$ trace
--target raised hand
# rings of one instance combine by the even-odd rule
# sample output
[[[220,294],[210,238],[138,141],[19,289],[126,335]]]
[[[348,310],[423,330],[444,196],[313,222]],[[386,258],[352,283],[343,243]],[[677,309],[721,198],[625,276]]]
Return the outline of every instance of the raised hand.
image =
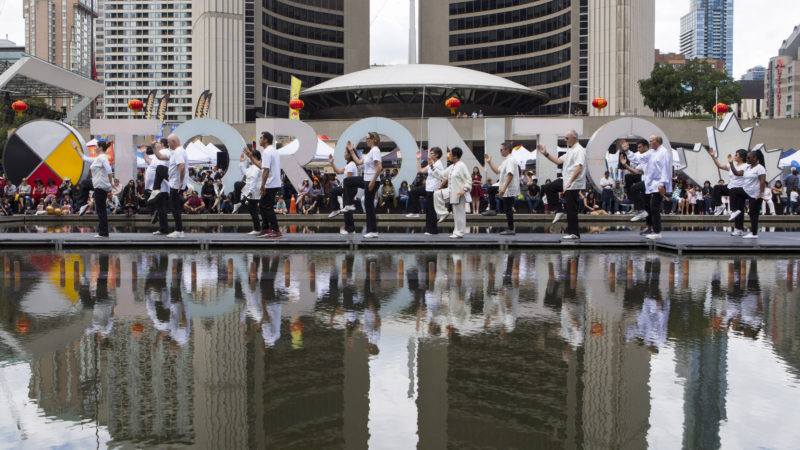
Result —
[[[329,162],[331,162],[332,164],[334,157],[333,159],[333,155],[329,155],[328,158]]]
[[[418,161],[419,160],[421,159],[421,155],[422,153],[419,149],[416,153],[416,157]]]
[[[727,157],[727,159],[729,163],[733,163],[734,159],[732,154],[731,156],[730,153]]]
[[[538,145],[537,146],[537,150],[543,155],[547,153],[547,152],[544,146],[540,144]]]
[[[716,153],[714,149],[710,147],[707,150],[709,154],[713,157],[716,157]]]
[[[486,162],[489,163],[491,162],[491,156],[489,154],[485,154],[485,156],[484,157]]]

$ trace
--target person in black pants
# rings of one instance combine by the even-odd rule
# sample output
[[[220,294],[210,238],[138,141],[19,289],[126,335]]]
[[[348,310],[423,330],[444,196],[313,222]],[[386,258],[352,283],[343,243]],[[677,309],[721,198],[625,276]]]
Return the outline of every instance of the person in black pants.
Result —
[[[730,195],[733,214],[729,220],[735,220],[735,229],[732,235],[750,239],[758,237],[758,222],[763,200],[763,195],[766,188],[766,173],[763,154],[759,151],[750,151],[745,158],[749,167],[742,169],[737,168],[733,156],[729,154],[728,161],[732,174],[744,179],[741,187],[730,188]],[[751,231],[746,235],[742,236],[744,222],[743,215],[746,200],[749,200],[749,212],[751,224]]]
[[[367,231],[362,237],[367,238],[378,238],[377,223],[374,200],[375,194],[380,186],[379,178],[382,171],[382,164],[381,153],[379,148],[380,138],[376,132],[369,132],[365,140],[370,149],[363,159],[358,157],[355,153],[355,148],[352,143],[348,141],[347,148],[356,164],[364,164],[364,175],[344,179],[344,194],[345,212],[355,210],[354,202],[355,194],[359,188],[364,189],[364,202],[367,226]]]
[[[345,149],[345,155],[346,166],[343,168],[338,168],[335,164],[332,155],[329,155],[329,161],[335,173],[344,175],[345,179],[358,176],[358,169],[356,164],[353,160],[350,150]],[[331,218],[341,213],[341,209],[334,208],[338,203],[338,196],[344,195],[344,189],[341,185],[331,189],[329,194],[330,198],[330,204],[333,210],[328,217]],[[345,225],[344,230],[339,231],[342,234],[355,234],[355,226],[352,211],[344,211],[344,217]]]
[[[428,150],[428,164],[423,168],[421,165],[421,153],[417,152],[417,167],[418,173],[428,172],[428,176],[425,183],[425,191],[426,205],[425,209],[426,217],[425,235],[431,235],[438,234],[438,220],[434,206],[434,192],[441,186],[441,180],[433,176],[430,171],[434,168],[439,171],[443,171],[445,167],[441,160],[443,153],[439,147],[434,147]],[[412,200],[415,204],[416,211],[419,211],[419,201],[418,196],[414,195]]]
[[[97,148],[98,156],[94,158],[83,156],[84,161],[91,162],[90,167],[92,182],[94,189],[95,209],[98,217],[98,234],[93,237],[97,238],[105,238],[109,237],[108,223],[106,202],[109,192],[112,190],[113,182],[112,170],[106,152],[109,145],[107,142],[98,142]]]
[[[263,171],[262,178],[260,181],[260,210],[262,218],[262,231],[259,237],[270,239],[278,239],[282,237],[274,208],[276,195],[282,191],[280,157],[273,143],[273,135],[268,132],[261,132],[259,145],[260,144],[264,150],[260,167]]]
[[[549,213],[551,213],[555,211],[556,215],[552,223],[556,223],[563,218],[564,212],[564,207],[560,199],[560,193],[563,192],[563,179],[559,178],[552,182],[544,184],[541,188],[542,194],[546,196]]]

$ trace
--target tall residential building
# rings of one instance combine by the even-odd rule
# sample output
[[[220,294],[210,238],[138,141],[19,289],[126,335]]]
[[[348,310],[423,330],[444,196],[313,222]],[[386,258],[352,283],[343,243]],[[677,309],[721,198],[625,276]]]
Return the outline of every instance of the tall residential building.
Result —
[[[691,0],[690,12],[681,18],[680,29],[680,50],[688,59],[703,58],[717,59],[725,61],[725,69],[732,77],[733,69],[733,24],[734,0]]]
[[[608,106],[601,110],[591,109],[592,115],[652,115],[651,111],[646,107],[638,85],[639,80],[649,78],[654,65],[654,54],[655,36],[653,30],[655,19],[655,2],[643,0],[592,0],[589,9],[589,98],[604,97],[608,102]]]
[[[97,15],[97,0],[23,0],[23,16],[25,23],[25,47],[27,53],[86,77],[92,77],[93,42],[92,21]],[[78,102],[79,98],[71,99],[52,99],[52,106],[60,107],[65,111]],[[91,111],[87,110],[78,117],[78,123],[86,123]]]
[[[566,114],[577,110],[588,112],[592,96],[601,96],[609,99],[609,107],[600,114],[649,114],[638,96],[638,79],[648,77],[653,64],[654,36],[651,25],[654,21],[654,7],[652,3],[639,0],[614,0],[590,1],[551,0],[545,1],[494,0],[476,1],[449,0],[438,2],[421,2],[419,16],[420,43],[419,56],[420,63],[455,65],[498,75],[548,94],[551,102],[533,111],[520,112],[538,114]]]
[[[758,66],[751,68],[742,76],[741,80],[755,81],[759,80],[763,81],[765,78],[766,68],[763,66]]]
[[[765,116],[771,118],[781,118],[798,117],[800,113],[800,101],[797,96],[797,92],[800,87],[800,80],[797,76],[800,71],[800,24],[794,28],[791,35],[784,41],[779,50],[779,55],[770,59],[765,76],[765,88],[766,109]]]
[[[100,8],[101,16],[96,23],[98,77],[102,77],[105,87],[103,102],[104,118],[134,118],[134,114],[127,106],[128,101],[135,98],[144,101],[151,90],[157,90],[157,99],[169,92],[170,98],[165,120],[171,122],[182,122],[190,119],[193,113],[192,94],[192,2],[188,0],[103,0]]]
[[[303,88],[310,87],[340,75],[369,68],[370,30],[369,0],[267,0],[259,1],[245,0],[244,79],[245,104],[247,119],[252,120],[263,113],[267,91],[269,96],[268,117],[288,117],[288,91],[292,75],[303,81]]]

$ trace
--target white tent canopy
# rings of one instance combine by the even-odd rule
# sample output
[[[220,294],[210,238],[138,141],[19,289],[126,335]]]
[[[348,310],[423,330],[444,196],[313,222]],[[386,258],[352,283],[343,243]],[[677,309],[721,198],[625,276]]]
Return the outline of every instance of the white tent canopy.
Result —
[[[516,161],[518,165],[521,170],[525,170],[528,162],[531,161],[537,161],[538,150],[531,151],[523,146],[519,146],[511,152],[511,157]]]
[[[797,151],[792,154],[781,159],[778,165],[779,168],[783,169],[791,167],[793,162],[797,161],[800,165],[800,151]]]
[[[185,148],[187,155],[188,163],[190,167],[203,166],[208,166],[212,167],[217,165],[217,154],[220,150],[212,144],[205,145],[200,140],[189,143]]]
[[[318,137],[317,142],[316,153],[313,161],[320,161],[324,162],[328,161],[328,156],[333,155],[334,149],[329,145],[320,139]],[[295,139],[278,150],[280,154],[291,154],[295,152],[299,149],[299,141]]]

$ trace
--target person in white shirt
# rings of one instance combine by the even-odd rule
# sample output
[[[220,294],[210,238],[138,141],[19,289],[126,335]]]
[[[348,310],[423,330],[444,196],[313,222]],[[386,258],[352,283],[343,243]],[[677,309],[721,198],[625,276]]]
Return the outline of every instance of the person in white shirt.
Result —
[[[672,151],[663,145],[663,138],[658,135],[652,135],[649,140],[651,150],[642,156],[642,162],[644,166],[643,182],[645,183],[645,193],[648,199],[646,203],[649,207],[647,219],[647,224],[651,233],[644,235],[649,239],[660,239],[662,230],[661,215],[663,208],[663,201],[672,189]]]
[[[492,162],[490,155],[485,154],[485,161],[495,173],[499,174],[499,188],[498,193],[503,201],[503,207],[505,211],[507,220],[507,229],[499,233],[502,235],[515,235],[513,209],[515,200],[520,194],[520,187],[519,168],[515,160],[509,157],[511,153],[511,146],[507,143],[500,144],[500,153],[505,159],[498,169]]]
[[[106,151],[109,146],[108,142],[98,142],[97,147],[98,156],[93,158],[83,155],[82,157],[84,161],[90,162],[90,168],[96,209],[98,220],[98,232],[95,238],[109,238],[107,211],[106,202],[109,194],[113,188],[113,180],[112,171]]]
[[[253,225],[253,230],[247,234],[252,235],[257,235],[261,233],[262,228],[262,224],[259,219],[260,187],[263,172],[261,166],[262,157],[260,151],[256,150],[251,151],[245,146],[242,153],[252,162],[247,168],[245,174],[245,185],[242,191],[242,196],[247,198],[248,209],[250,214]]]
[[[358,157],[355,153],[355,149],[352,143],[348,141],[347,148],[351,152],[354,162],[358,165],[363,164],[364,168],[363,176],[350,177],[344,180],[344,212],[355,210],[354,199],[359,188],[364,188],[364,203],[367,226],[367,231],[363,238],[375,238],[379,236],[377,230],[377,218],[374,200],[375,194],[380,185],[378,178],[382,170],[382,156],[379,148],[380,138],[377,132],[369,132],[365,140],[370,149],[363,159]]]
[[[436,170],[441,171],[445,170],[445,165],[442,161],[442,150],[438,147],[434,147],[428,150],[428,158],[426,167],[421,167],[421,152],[417,152],[417,169],[418,173],[428,173],[425,183],[425,202],[426,222],[425,235],[433,235],[438,234],[438,222],[436,212],[434,206],[434,194],[439,188],[441,184],[441,180],[430,174],[432,170]],[[419,199],[417,194],[412,191],[409,195],[410,198],[409,202],[412,213],[405,217],[418,217],[419,205]]]
[[[717,155],[713,148],[708,148],[708,152],[719,169],[729,171],[729,181],[727,185],[723,184],[715,185],[712,191],[712,205],[714,208],[714,215],[719,216],[724,212],[725,208],[722,202],[722,196],[730,196],[730,189],[742,187],[743,183],[743,177],[736,175],[728,166],[728,164],[723,164],[717,159]],[[748,150],[740,149],[735,152],[733,159],[734,165],[739,172],[747,167],[746,159]],[[731,213],[735,212],[732,208]]]
[[[466,204],[471,202],[470,194],[472,185],[471,174],[465,163],[460,160],[464,152],[460,147],[455,147],[450,150],[450,159],[453,164],[445,170],[441,171],[434,167],[431,170],[430,174],[441,180],[447,180],[447,196],[453,210],[454,224],[455,224],[453,232],[449,237],[452,239],[462,238],[466,232]]]
[[[250,160],[253,164],[258,166],[263,172],[257,187],[260,189],[260,210],[262,218],[262,227],[261,232],[257,237],[272,239],[277,239],[282,237],[274,210],[275,199],[276,195],[282,191],[282,187],[280,161],[280,156],[276,148],[273,144],[273,135],[266,131],[261,133],[259,145],[264,149],[262,160],[258,161]]]
[[[758,223],[764,192],[766,188],[766,171],[764,165],[764,155],[758,150],[747,153],[747,167],[742,170],[737,168],[732,154],[728,156],[729,165],[732,173],[743,178],[742,186],[730,189],[732,215],[729,220],[735,220],[735,230],[742,231],[744,225],[743,212],[746,200],[749,200],[749,210],[751,226],[751,231],[742,237],[747,239],[758,238]]]
[[[642,177],[644,166],[642,162],[643,155],[649,150],[649,146],[648,142],[644,140],[640,140],[637,144],[637,152],[627,151],[629,145],[626,141],[622,141],[621,146],[625,151],[620,157],[620,165],[631,173],[625,174],[625,187],[629,198],[633,204],[633,218],[630,220],[634,222],[645,219],[648,215],[646,203],[645,186],[642,181]]]
[[[166,138],[163,138],[158,141],[152,140],[153,153],[150,157],[150,164],[155,163],[154,169],[155,174],[152,183],[150,196],[148,201],[154,200],[155,206],[155,215],[154,219],[158,222],[159,226],[158,230],[152,233],[155,235],[167,235],[169,232],[168,228],[167,213],[169,206],[169,195],[168,166],[167,162],[171,156],[171,152],[168,147],[168,142]]]
[[[188,171],[188,163],[185,149],[181,146],[180,139],[176,134],[171,134],[167,137],[167,141],[170,152],[168,157],[159,151],[154,154],[159,160],[168,160],[168,171],[169,199],[175,224],[175,230],[166,236],[169,238],[180,238],[184,237],[181,215],[183,208],[183,203],[182,192],[187,189]],[[160,230],[153,234],[162,234]]]
[[[601,190],[601,208],[607,212],[613,214],[612,208],[613,198],[614,198],[612,190],[614,186],[614,179],[610,176],[610,172],[606,171],[603,178],[601,179],[599,183]]]
[[[569,149],[562,159],[548,153],[547,149],[540,144],[536,147],[542,155],[554,164],[563,165],[563,177],[562,181],[565,199],[565,206],[568,224],[563,240],[576,240],[580,238],[580,232],[578,214],[578,199],[580,192],[586,188],[586,150],[580,144],[576,130],[570,130],[565,133],[565,141]],[[563,217],[564,213],[559,211],[552,222],[556,223]],[[550,184],[558,183],[558,180]]]
[[[333,155],[329,155],[329,161],[335,173],[344,175],[344,179],[358,176],[358,167],[353,158],[355,153],[349,149],[345,149],[345,155],[346,166],[341,169],[336,167],[333,159]],[[344,211],[345,226],[344,229],[340,230],[340,234],[355,234],[355,226],[352,211]],[[344,190],[342,186],[336,186],[331,189],[329,195],[331,205],[336,205],[338,202],[338,196],[343,196]],[[342,209],[335,209],[327,217],[332,218],[343,212]]]

